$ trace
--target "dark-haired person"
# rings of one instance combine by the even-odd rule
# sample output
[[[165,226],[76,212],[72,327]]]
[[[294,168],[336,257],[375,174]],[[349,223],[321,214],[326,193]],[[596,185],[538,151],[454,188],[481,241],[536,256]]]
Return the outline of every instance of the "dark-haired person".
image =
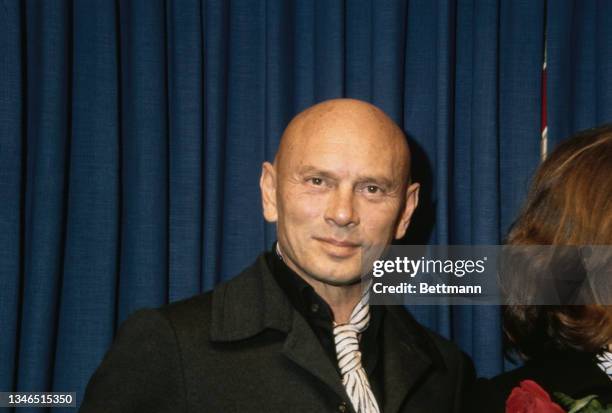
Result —
[[[503,308],[504,335],[509,352],[526,361],[522,367],[487,380],[478,379],[468,411],[493,413],[498,412],[564,412],[569,408],[554,397],[558,391],[575,400],[594,395],[603,406],[612,402],[612,356],[612,307],[590,303],[582,305],[509,305]],[[579,134],[562,143],[540,167],[536,174],[525,206],[508,235],[507,244],[514,246],[550,245],[563,251],[577,251],[580,246],[596,245],[603,246],[612,244],[612,126],[606,126]],[[568,264],[571,260],[562,258],[553,271],[581,272],[580,265]],[[525,289],[534,287],[536,280],[527,277],[519,279]]]

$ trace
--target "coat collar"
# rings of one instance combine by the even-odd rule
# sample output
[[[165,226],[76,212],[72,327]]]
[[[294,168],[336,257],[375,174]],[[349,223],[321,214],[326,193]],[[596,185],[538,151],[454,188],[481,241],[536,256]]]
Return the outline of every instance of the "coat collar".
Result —
[[[274,279],[263,254],[258,257],[255,263],[234,278],[217,286],[213,292],[212,299],[212,315],[210,337],[212,342],[228,342],[242,340],[256,335],[267,329],[274,329],[286,333],[290,331],[293,321],[293,312],[290,302]]]
[[[300,314],[293,309],[289,301],[271,273],[264,256],[262,254],[253,265],[231,280],[221,284],[213,291],[210,339],[214,342],[230,342],[250,338],[267,329],[273,329],[287,334],[283,349],[284,355],[327,385],[343,399],[348,400],[337,371],[328,358],[314,333]],[[383,411],[393,413],[398,411],[409,393],[428,373],[432,368],[445,368],[442,357],[429,337],[429,333],[422,327],[401,307],[387,307],[383,328],[382,360],[384,371],[384,407]]]
[[[285,356],[329,386],[340,398],[348,400],[335,367],[331,363],[313,331],[298,311],[294,311],[288,299],[272,275],[266,261],[262,254],[254,264],[232,280],[220,285],[213,291],[212,306],[212,320],[210,337],[213,342],[230,342],[250,338],[267,329],[274,329],[287,334],[282,351]]]

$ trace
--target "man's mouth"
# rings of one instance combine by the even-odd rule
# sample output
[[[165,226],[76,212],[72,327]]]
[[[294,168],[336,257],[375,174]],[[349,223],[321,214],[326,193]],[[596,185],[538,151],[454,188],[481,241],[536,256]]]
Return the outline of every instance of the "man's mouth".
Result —
[[[356,253],[359,249],[361,245],[360,243],[328,237],[314,237],[314,239],[320,242],[325,246],[328,253],[333,256],[341,258],[350,256]]]

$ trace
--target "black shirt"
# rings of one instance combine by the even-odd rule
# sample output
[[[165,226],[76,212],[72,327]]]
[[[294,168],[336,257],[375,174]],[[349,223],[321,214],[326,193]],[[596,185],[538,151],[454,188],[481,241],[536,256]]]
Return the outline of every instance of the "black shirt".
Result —
[[[331,308],[315,291],[311,286],[283,262],[276,252],[276,244],[271,251],[266,252],[266,260],[275,279],[287,296],[291,304],[306,320],[319,340],[325,352],[340,376],[336,355],[333,331],[333,314]],[[382,395],[383,391],[383,367],[381,362],[380,351],[381,326],[384,318],[384,308],[377,306],[370,306],[370,322],[368,328],[361,334],[360,346],[363,366],[369,378],[370,384],[379,405],[383,405]]]

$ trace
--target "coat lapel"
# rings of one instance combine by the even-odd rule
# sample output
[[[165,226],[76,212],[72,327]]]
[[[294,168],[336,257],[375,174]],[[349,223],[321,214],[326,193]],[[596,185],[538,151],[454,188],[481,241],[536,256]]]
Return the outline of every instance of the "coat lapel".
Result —
[[[339,397],[346,400],[347,396],[339,375],[335,368],[330,361],[319,341],[310,327],[300,314],[296,311],[294,311],[293,323],[292,328],[287,337],[283,350],[286,357],[330,387]]]
[[[246,339],[254,336],[266,329],[273,329],[287,333],[283,348],[283,354],[293,362],[327,385],[343,399],[347,398],[338,373],[325,353],[319,341],[310,327],[300,314],[294,310],[286,296],[271,273],[263,254],[255,264],[228,282],[219,285],[213,292],[212,319],[210,338],[212,342],[228,342]]]
[[[383,412],[388,413],[395,413],[399,411],[406,398],[411,392],[427,375],[430,370],[438,363],[443,362],[436,349],[430,347],[428,342],[424,339],[427,333],[420,327],[402,307],[393,306],[387,308],[384,324],[383,339],[384,393],[384,405]]]

